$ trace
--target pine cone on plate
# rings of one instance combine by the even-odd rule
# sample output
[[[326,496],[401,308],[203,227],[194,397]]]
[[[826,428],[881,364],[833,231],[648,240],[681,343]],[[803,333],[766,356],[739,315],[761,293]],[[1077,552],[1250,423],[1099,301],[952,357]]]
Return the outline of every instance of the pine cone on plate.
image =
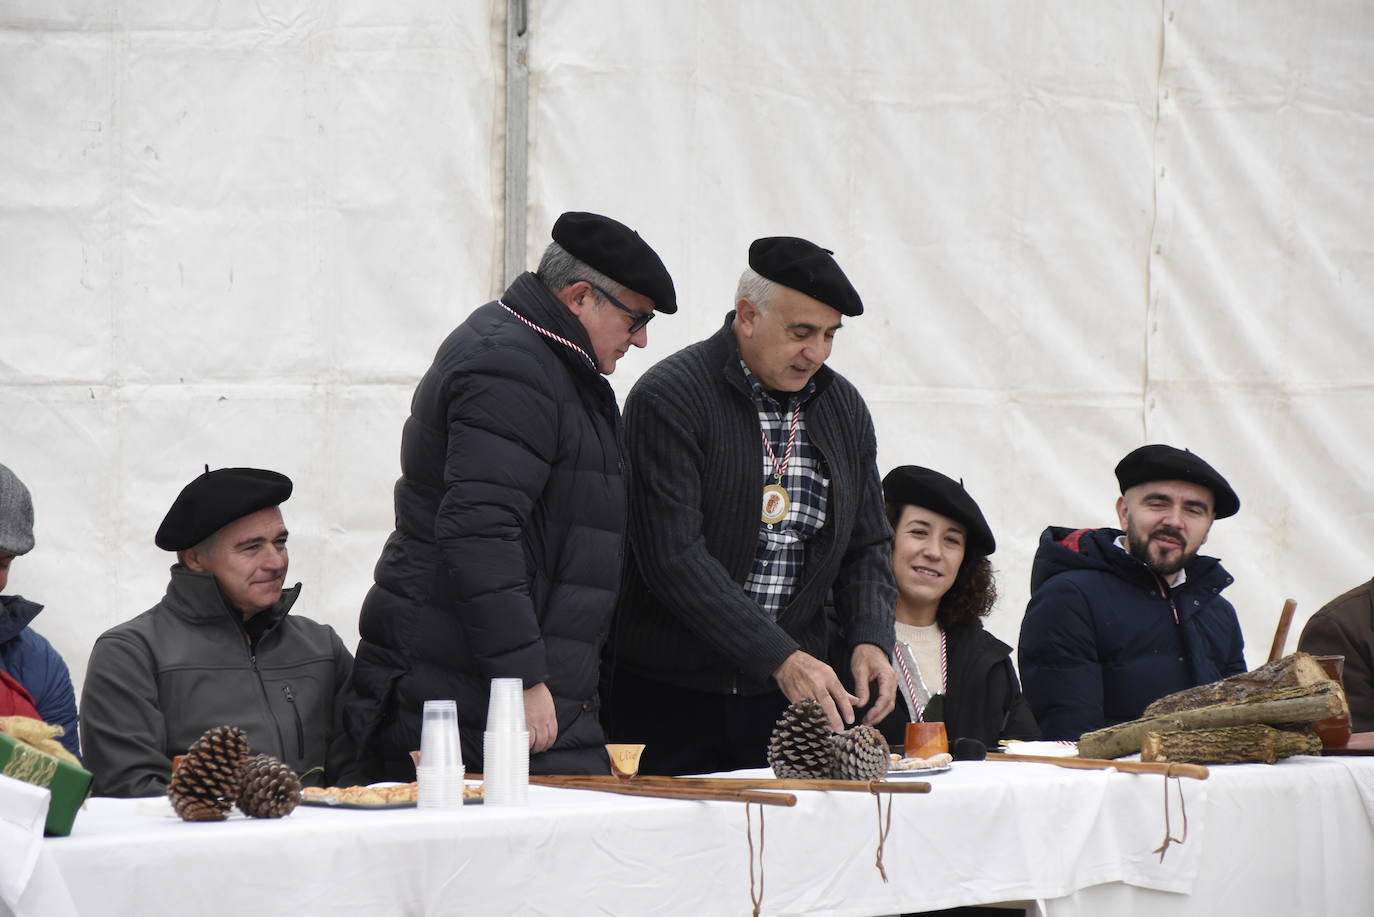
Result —
[[[300,802],[301,794],[301,783],[294,771],[278,759],[269,755],[259,754],[247,759],[243,766],[241,783],[237,797],[237,806],[247,815],[258,818],[279,818],[291,813]]]
[[[167,793],[174,809],[181,818],[188,821],[224,820],[238,794],[242,764],[249,750],[245,734],[241,728],[221,725],[208,730],[190,747],[169,783]]]
[[[889,746],[879,730],[871,726],[859,725],[830,738],[833,751],[832,778],[850,780],[872,780],[883,779],[889,768]]]
[[[803,698],[787,708],[777,723],[771,737],[766,759],[778,778],[827,778],[831,772],[832,753],[830,741],[832,734],[821,705],[813,698]]]

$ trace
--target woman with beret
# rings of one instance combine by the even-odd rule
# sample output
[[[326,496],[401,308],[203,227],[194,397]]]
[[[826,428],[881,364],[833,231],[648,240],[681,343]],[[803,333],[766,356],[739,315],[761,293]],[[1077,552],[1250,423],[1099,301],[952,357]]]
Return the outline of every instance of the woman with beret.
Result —
[[[988,556],[995,551],[995,540],[978,506],[959,482],[929,468],[901,465],[882,480],[886,510],[894,531],[892,566],[899,593],[896,608],[896,643],[891,654],[899,685],[898,707],[879,726],[890,743],[903,742],[905,722],[944,720],[951,747],[958,738],[972,738],[993,749],[1001,739],[1038,739],[1039,731],[1022,691],[1010,658],[1011,648],[984,629],[981,620],[992,610],[997,592]]]

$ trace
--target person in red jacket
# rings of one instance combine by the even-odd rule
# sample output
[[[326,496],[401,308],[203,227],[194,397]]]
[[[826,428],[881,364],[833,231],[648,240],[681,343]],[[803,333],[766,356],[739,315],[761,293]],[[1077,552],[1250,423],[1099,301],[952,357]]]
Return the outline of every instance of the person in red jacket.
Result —
[[[44,607],[19,595],[0,595],[0,715],[20,715],[29,716],[63,728],[62,744],[73,755],[79,757],[78,720],[75,696],[67,666],[57,650],[29,625]],[[30,491],[9,468],[0,464],[0,594],[7,586],[11,566],[16,557],[26,554],[34,547],[34,511]]]

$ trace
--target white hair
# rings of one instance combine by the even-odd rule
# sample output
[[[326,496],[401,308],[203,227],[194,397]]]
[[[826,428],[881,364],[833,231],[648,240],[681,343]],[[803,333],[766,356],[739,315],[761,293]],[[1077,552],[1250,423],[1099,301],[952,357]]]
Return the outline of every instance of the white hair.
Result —
[[[777,288],[778,284],[764,277],[751,268],[746,268],[741,275],[736,292],[735,301],[746,299],[753,303],[757,311],[762,314],[768,311]]]

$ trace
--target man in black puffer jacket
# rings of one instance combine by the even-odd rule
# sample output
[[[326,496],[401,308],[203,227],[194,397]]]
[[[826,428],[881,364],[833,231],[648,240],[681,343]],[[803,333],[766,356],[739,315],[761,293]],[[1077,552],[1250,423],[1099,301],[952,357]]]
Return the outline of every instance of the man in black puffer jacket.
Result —
[[[498,300],[480,307],[446,339],[417,388],[402,435],[402,475],[395,488],[396,525],[375,568],[375,583],[362,605],[354,683],[359,698],[348,708],[347,723],[364,756],[380,760],[382,774],[413,779],[408,752],[419,747],[421,708],[427,699],[456,699],[465,765],[480,771],[490,678],[522,678],[534,773],[606,772],[607,762],[598,709],[598,660],[618,594],[626,520],[621,418],[607,376],[630,346],[644,347],[653,311],[676,312],[675,289],[663,262],[638,234],[612,219],[583,212],[560,216],[537,271],[519,276]]]

